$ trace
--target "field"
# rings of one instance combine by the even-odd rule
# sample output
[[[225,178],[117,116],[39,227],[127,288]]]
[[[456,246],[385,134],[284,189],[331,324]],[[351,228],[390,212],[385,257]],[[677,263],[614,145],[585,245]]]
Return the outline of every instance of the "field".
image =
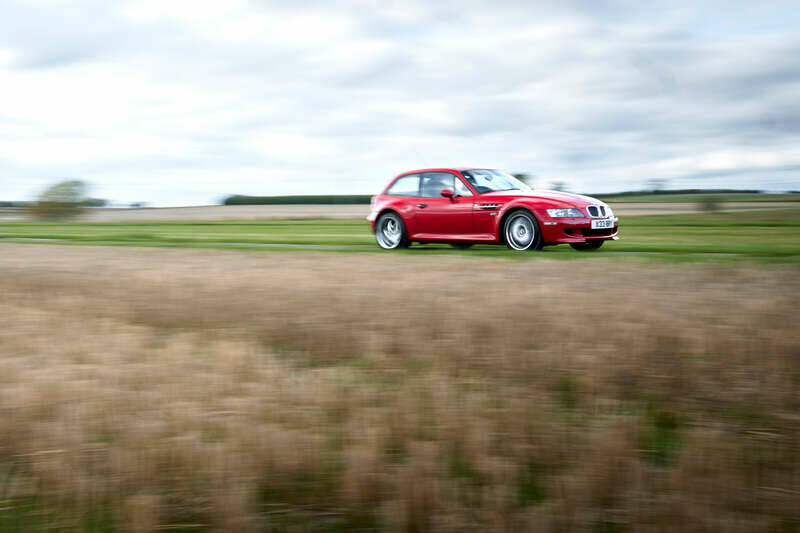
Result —
[[[316,220],[106,223],[70,223],[0,222],[0,240],[26,239],[31,240],[51,239],[62,243],[149,246],[275,249],[296,245],[351,252],[379,252],[365,220]],[[621,217],[620,241],[606,244],[595,256],[622,255],[642,255],[666,259],[705,260],[710,257],[717,260],[797,261],[800,257],[800,208],[748,211],[731,211],[714,214],[653,215]],[[496,246],[478,246],[466,252],[451,250],[448,246],[429,246],[409,250],[411,254],[427,253],[510,256],[518,258],[558,258],[569,259],[586,258],[588,254],[577,254],[567,246],[547,248],[540,254],[517,254]]]
[[[800,531],[800,336],[795,325],[800,276],[800,208],[703,214],[625,216],[620,239],[591,254],[558,247],[523,254],[483,245],[467,251],[430,245],[388,254],[377,249],[364,220],[298,220],[118,223],[0,222],[0,533],[53,531],[109,533],[114,531],[413,532],[561,532],[706,531],[786,533]]]
[[[456,254],[244,253],[240,251],[3,244],[0,252],[0,532],[15,531],[418,531],[668,531],[783,532],[800,528],[800,339],[796,330],[796,299],[800,286],[797,266],[741,263],[646,263],[597,258],[591,261],[523,261]]]

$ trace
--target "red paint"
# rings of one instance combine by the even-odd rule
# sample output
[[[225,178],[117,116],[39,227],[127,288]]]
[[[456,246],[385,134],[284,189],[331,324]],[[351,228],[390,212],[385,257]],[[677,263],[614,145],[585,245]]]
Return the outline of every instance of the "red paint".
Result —
[[[526,191],[517,190],[480,193],[466,181],[461,173],[472,169],[432,168],[405,172],[395,177],[382,192],[373,198],[371,212],[367,218],[374,233],[377,219],[386,211],[394,211],[400,216],[405,226],[409,240],[415,242],[443,242],[504,243],[503,230],[504,216],[514,209],[524,209],[535,217],[544,245],[578,243],[601,240],[617,240],[618,220],[615,216],[613,229],[603,232],[591,229],[592,218],[586,208],[593,205],[607,206],[604,202],[585,196],[562,192],[530,190]],[[440,187],[436,197],[425,196],[418,190],[416,195],[402,196],[388,194],[393,184],[401,177],[419,174],[423,178],[428,173],[448,173],[473,195],[442,197]],[[551,218],[545,210],[555,208],[577,208],[584,214],[584,218]],[[444,179],[443,174],[431,175],[431,184],[434,177]],[[495,205],[487,210],[480,207]]]

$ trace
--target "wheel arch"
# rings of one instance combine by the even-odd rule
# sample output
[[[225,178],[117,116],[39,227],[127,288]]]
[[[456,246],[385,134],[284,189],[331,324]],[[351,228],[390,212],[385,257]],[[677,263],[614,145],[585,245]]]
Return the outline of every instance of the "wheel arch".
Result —
[[[499,244],[507,244],[504,231],[505,223],[509,216],[515,212],[523,210],[528,212],[534,219],[539,227],[539,231],[541,231],[541,223],[532,210],[527,206],[517,204],[507,209],[501,216],[498,224],[496,230]]]

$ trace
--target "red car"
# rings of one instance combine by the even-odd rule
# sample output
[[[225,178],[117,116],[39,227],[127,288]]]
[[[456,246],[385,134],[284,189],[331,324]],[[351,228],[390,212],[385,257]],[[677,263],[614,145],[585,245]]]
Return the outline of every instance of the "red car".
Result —
[[[441,242],[464,249],[476,243],[505,244],[513,250],[537,250],[547,245],[568,244],[577,250],[596,250],[607,240],[617,240],[618,220],[608,205],[590,197],[562,192],[534,190],[512,176],[499,170],[471,168],[436,168],[405,172],[395,177],[382,193],[372,198],[371,211],[367,218],[381,248],[392,249],[410,246],[411,242]]]

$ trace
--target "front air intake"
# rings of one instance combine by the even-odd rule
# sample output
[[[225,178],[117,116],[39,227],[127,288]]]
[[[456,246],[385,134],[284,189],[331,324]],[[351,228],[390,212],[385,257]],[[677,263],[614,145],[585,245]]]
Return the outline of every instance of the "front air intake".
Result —
[[[587,237],[606,236],[610,236],[617,232],[617,227],[610,228],[595,229],[583,228],[581,230],[581,234]]]

